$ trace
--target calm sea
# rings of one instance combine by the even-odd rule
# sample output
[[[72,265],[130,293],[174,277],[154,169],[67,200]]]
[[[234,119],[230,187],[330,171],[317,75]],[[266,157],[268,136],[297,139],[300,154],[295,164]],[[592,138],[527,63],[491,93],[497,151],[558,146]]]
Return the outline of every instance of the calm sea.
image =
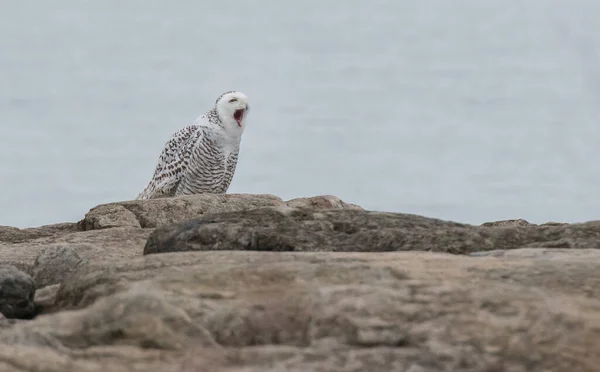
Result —
[[[233,88],[249,95],[253,107],[242,143],[239,165],[229,192],[276,194],[284,199],[328,193],[370,209],[413,213],[470,223],[509,218],[524,218],[532,222],[600,220],[600,0],[518,0],[338,1],[310,0],[287,2],[277,0],[216,2],[128,0],[6,1],[0,7],[0,225],[26,227],[79,219],[96,204],[135,198],[151,177],[160,150],[172,132],[188,124],[211,106],[218,95]]]

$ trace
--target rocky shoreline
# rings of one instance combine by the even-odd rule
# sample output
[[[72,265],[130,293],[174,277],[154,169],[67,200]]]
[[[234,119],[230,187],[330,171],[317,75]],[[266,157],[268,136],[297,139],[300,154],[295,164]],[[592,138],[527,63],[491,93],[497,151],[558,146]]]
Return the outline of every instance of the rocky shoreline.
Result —
[[[477,226],[414,215],[368,211],[329,195],[285,201],[273,195],[205,195],[112,203],[93,207],[81,221],[24,229],[0,226],[0,371],[338,371],[597,371],[600,364],[600,220],[577,224],[552,223],[537,225],[521,220],[491,222]]]

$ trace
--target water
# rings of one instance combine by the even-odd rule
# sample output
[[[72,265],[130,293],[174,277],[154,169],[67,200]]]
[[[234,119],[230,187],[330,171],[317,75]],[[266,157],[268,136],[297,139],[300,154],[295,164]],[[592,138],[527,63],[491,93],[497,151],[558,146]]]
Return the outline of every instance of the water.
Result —
[[[272,0],[220,2],[127,0],[39,2],[3,0],[0,7],[0,224],[23,227],[77,220],[96,204],[135,198],[149,180],[162,146],[173,131],[191,122],[212,105],[218,94],[234,88],[249,95],[253,109],[243,138],[239,164],[229,192],[270,193],[286,198],[330,193],[370,209],[414,213],[470,223],[517,217],[540,223],[549,220],[573,222],[600,218],[598,157],[600,153],[600,1],[516,0],[344,1],[307,0],[293,3]]]

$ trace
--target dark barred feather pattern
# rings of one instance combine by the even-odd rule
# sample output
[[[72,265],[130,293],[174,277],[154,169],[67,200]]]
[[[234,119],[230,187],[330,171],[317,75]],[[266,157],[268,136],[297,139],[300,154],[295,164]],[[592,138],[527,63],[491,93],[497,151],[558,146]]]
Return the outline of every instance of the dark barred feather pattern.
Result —
[[[238,160],[239,142],[233,146],[222,146],[223,138],[220,130],[222,125],[216,112],[213,108],[200,118],[208,121],[210,125],[192,125],[181,129],[174,133],[165,146],[160,156],[152,179],[143,191],[138,195],[137,199],[148,199],[160,197],[206,193],[220,194],[226,192],[232,180]]]

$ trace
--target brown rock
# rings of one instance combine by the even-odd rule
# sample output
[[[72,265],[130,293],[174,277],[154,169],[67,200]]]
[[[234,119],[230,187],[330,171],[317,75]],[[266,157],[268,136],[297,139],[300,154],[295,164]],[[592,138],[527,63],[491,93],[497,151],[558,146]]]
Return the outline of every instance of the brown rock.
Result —
[[[43,314],[53,312],[54,308],[56,294],[60,288],[58,284],[53,284],[36,290],[34,301],[36,305],[36,310],[38,314]]]
[[[230,212],[249,210],[270,206],[277,207],[285,205],[315,209],[357,209],[362,210],[362,208],[354,204],[346,203],[337,197],[328,195],[294,199],[284,203],[280,198],[269,194],[201,194],[196,195],[128,201],[100,205],[90,210],[80,224],[84,230],[91,230],[116,227],[132,227],[153,228],[202,216],[209,213]]]
[[[205,195],[107,204],[91,210],[81,223],[29,229],[0,228],[0,262],[16,262],[53,285],[43,287],[27,298],[39,315],[34,320],[0,320],[0,371],[82,371],[86,372],[127,371],[245,371],[407,371],[412,372],[473,371],[595,371],[600,363],[600,250],[594,249],[600,245],[600,222],[535,225],[513,220],[474,226],[407,214],[368,212],[329,195],[285,201],[272,196],[257,195],[209,196]],[[425,252],[380,252],[398,250],[433,250],[467,255]],[[250,249],[304,252],[242,252]],[[144,243],[148,253],[164,253],[141,256]],[[76,265],[77,257],[90,262]]]
[[[285,203],[280,199],[272,195],[257,195],[237,194],[215,195],[207,194],[180,197],[130,201],[99,205],[88,212],[85,218],[78,223],[70,223],[51,225],[28,229],[19,229],[11,227],[0,227],[0,264],[10,264],[33,276],[33,262],[44,248],[54,244],[68,245],[84,260],[107,259],[113,260],[140,255],[148,237],[154,227],[180,221],[214,212],[247,210],[265,206],[278,206],[285,207]],[[314,208],[345,208],[353,206],[334,197],[324,196],[305,199],[319,201],[312,204]]]
[[[510,220],[503,220],[483,223],[481,226],[493,227],[508,226],[523,226],[534,225],[523,219],[512,219]]]
[[[92,347],[85,349],[77,350],[61,348],[46,348],[17,345],[2,345],[0,352],[0,372],[99,372],[213,372],[232,371],[222,366],[231,364],[220,350],[200,347],[193,350],[181,352],[173,351],[166,353],[160,350],[135,348],[124,345],[117,347]]]
[[[0,226],[0,243],[17,243],[42,238],[44,237],[57,236],[64,234],[71,233],[79,230],[77,223],[59,223],[61,224],[50,225],[33,228],[19,229],[19,228],[4,226]]]
[[[28,354],[31,361],[57,360],[56,366],[46,370],[58,371],[72,361],[73,365],[92,372],[97,365],[156,368],[179,371],[193,371],[210,362],[212,370],[243,371],[361,371],[418,370],[431,371],[538,371],[594,371],[600,360],[600,317],[600,301],[586,294],[583,288],[596,285],[593,278],[600,268],[600,263],[586,255],[596,253],[582,250],[575,259],[561,251],[546,250],[545,255],[508,258],[473,257],[424,252],[346,253],[195,252],[153,255],[106,264],[97,262],[81,268],[62,285],[57,296],[57,307],[63,311],[18,324],[0,332],[0,365],[14,359],[11,354],[40,350]],[[521,283],[525,271],[541,273],[536,280]],[[13,350],[9,356],[1,350]],[[566,280],[546,280],[561,277]]]
[[[497,227],[475,226],[406,214],[376,212],[351,209],[333,210],[313,210],[288,208],[263,208],[233,213],[214,213],[204,217],[158,228],[150,235],[143,254],[188,251],[219,250],[299,251],[406,251],[410,250],[441,251],[464,254],[479,251],[528,247],[583,248],[600,248],[600,222],[565,225],[551,225],[501,226]]]
[[[83,230],[94,230],[117,227],[127,227],[140,228],[141,226],[135,214],[130,211],[121,205],[117,204],[103,204],[105,205],[100,205],[90,210],[86,215],[82,223]]]
[[[1,312],[0,314],[0,330],[11,327],[14,323],[15,324],[17,320],[15,319],[9,319],[5,317]]]
[[[145,243],[152,230],[139,228],[124,227],[87,231],[81,231],[40,238],[19,243],[0,243],[0,263],[17,264],[27,272],[33,275],[33,262],[44,248],[54,244],[66,245],[71,248],[84,260],[97,260],[101,259],[118,260],[127,257],[139,256],[142,252]]]
[[[88,230],[110,227],[133,227],[152,228],[201,216],[207,213],[245,210],[268,206],[280,206],[285,205],[281,199],[273,195],[233,194],[198,194],[200,195],[183,196],[145,200],[138,200],[100,205],[89,211],[81,224]]]
[[[284,203],[289,207],[298,208],[325,209],[350,209],[363,210],[363,208],[357,205],[353,204],[347,203],[343,201],[337,197],[329,195],[321,195],[321,196],[298,198],[290,200]]]
[[[60,345],[77,348],[84,348],[101,345],[129,345],[143,348],[166,349],[180,349],[193,341],[197,345],[216,346],[212,336],[204,329],[193,323],[186,312],[168,302],[166,294],[134,288],[100,300],[84,311],[61,312],[50,316],[40,317],[36,321],[21,324],[11,332],[2,333],[2,340],[7,343],[34,346]]]

